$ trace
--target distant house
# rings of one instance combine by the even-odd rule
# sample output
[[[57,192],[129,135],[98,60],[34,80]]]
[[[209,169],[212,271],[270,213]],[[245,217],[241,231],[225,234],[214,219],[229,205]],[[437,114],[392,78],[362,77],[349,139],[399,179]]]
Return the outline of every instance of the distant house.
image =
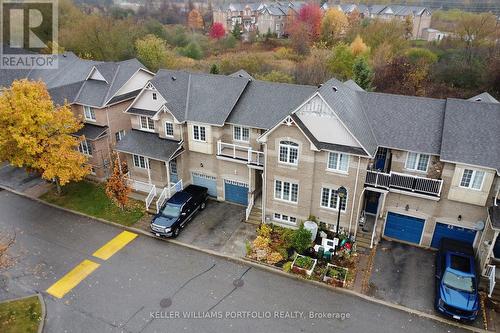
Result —
[[[426,40],[427,41],[440,41],[449,35],[448,33],[442,32],[436,29],[428,28],[426,29],[424,29],[422,33],[422,39]]]
[[[226,6],[220,7],[213,10],[213,23],[220,23],[223,25],[226,32],[232,31],[237,23],[242,27],[243,32],[250,32],[256,30],[256,25],[258,12],[261,7],[261,4],[254,3],[244,4],[238,3],[230,4]]]

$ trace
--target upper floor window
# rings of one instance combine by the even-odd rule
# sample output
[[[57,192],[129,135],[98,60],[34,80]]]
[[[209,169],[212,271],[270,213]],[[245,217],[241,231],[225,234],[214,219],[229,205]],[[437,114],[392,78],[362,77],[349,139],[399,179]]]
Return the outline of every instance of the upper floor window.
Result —
[[[165,135],[171,137],[175,136],[174,135],[174,132],[173,123],[171,122],[166,122],[165,125]]]
[[[349,156],[345,154],[339,153],[329,152],[328,157],[328,161],[327,166],[328,170],[338,171],[343,172],[348,172],[348,170]]]
[[[481,190],[484,178],[485,173],[482,171],[475,170],[469,169],[464,169],[461,180],[460,185],[462,187],[469,188],[477,190]]]
[[[170,173],[176,175],[177,173],[177,163],[175,159],[169,162]]]
[[[346,211],[347,197],[344,197],[341,201],[337,191],[337,190],[330,188],[322,188],[321,201],[321,207],[326,208],[335,209],[333,210],[338,210],[339,205],[341,210],[342,211]]]
[[[133,154],[133,162],[135,167],[142,168],[144,169],[149,168],[149,164],[148,159],[143,156]]]
[[[237,141],[241,141],[248,142],[249,140],[249,128],[238,126],[234,126],[233,129],[233,139]]]
[[[153,92],[152,94],[152,98],[153,100],[157,100],[157,93]]]
[[[79,147],[79,151],[85,155],[90,156],[92,156],[92,146],[87,140],[83,140],[82,142],[81,140]]]
[[[279,161],[283,163],[291,164],[296,165],[298,164],[298,149],[299,145],[296,143],[289,141],[280,141],[279,148],[280,149],[279,156]]]
[[[85,120],[96,121],[95,111],[89,106],[84,106],[84,116]]]
[[[140,123],[141,129],[152,130],[154,130],[154,121],[152,118],[144,116],[140,116]]]
[[[406,169],[418,171],[426,172],[429,164],[430,157],[429,155],[410,152],[408,152],[406,161],[405,166]]]
[[[115,136],[116,142],[121,141],[125,135],[125,130],[119,130],[119,131],[115,133]]]
[[[279,180],[275,180],[275,185],[274,198],[295,203],[299,202],[298,201],[298,184]]]
[[[193,126],[193,138],[195,141],[199,141],[206,142],[206,129],[204,126],[194,125]]]

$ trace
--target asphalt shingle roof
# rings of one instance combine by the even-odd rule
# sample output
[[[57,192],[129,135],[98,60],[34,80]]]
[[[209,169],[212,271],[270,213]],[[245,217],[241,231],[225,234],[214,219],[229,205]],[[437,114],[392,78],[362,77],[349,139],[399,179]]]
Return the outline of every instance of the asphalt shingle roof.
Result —
[[[183,71],[163,70],[159,70],[154,78],[153,77],[150,81],[166,101],[166,106],[172,113],[177,120],[181,122],[185,120],[187,96],[188,91],[189,79],[190,73]]]
[[[178,141],[160,138],[157,133],[149,133],[137,130],[131,130],[124,136],[122,140],[118,141],[116,145],[116,150],[127,153],[140,155],[154,159],[164,161],[168,161],[172,156],[180,147],[180,142]]]
[[[73,135],[80,137],[78,136],[80,136],[84,135],[87,140],[96,140],[100,136],[107,131],[108,127],[109,126],[102,126],[86,123],[85,123],[83,127]]]
[[[500,173],[500,147],[499,143],[500,133],[500,103],[481,103],[455,99],[448,99],[446,103],[443,132],[443,138],[441,148],[441,160],[493,168]]]

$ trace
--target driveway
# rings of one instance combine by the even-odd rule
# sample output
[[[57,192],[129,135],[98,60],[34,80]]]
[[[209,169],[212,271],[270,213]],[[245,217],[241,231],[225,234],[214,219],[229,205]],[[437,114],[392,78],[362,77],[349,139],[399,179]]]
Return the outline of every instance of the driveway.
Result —
[[[434,308],[435,286],[435,257],[436,253],[432,250],[428,250],[397,242],[382,240],[378,245],[375,256],[374,263],[370,280],[368,294],[376,298],[384,300],[428,313],[437,314]],[[478,318],[475,322],[473,326],[482,328],[482,318]]]
[[[32,174],[28,173],[25,169],[13,167],[8,164],[4,162],[0,164],[0,185],[20,192],[24,192],[34,186],[45,182],[36,174]]]

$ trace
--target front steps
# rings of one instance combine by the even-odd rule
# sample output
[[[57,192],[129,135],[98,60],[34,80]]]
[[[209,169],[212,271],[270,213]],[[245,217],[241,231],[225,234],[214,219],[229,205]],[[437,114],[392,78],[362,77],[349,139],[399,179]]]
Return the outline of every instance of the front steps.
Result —
[[[140,201],[145,205],[145,200],[148,194],[144,192],[132,191],[129,195],[129,197],[135,200]],[[159,194],[157,194],[153,199],[148,209],[147,210],[148,213],[154,215],[157,213],[156,210],[156,203],[159,198]]]
[[[361,228],[359,228],[356,235],[356,245],[359,250],[370,250],[371,240],[372,234],[367,232],[362,231]]]
[[[246,223],[248,223],[256,225],[260,225],[262,221],[262,209],[258,207],[254,206],[253,206],[248,219],[247,221],[246,219]]]

